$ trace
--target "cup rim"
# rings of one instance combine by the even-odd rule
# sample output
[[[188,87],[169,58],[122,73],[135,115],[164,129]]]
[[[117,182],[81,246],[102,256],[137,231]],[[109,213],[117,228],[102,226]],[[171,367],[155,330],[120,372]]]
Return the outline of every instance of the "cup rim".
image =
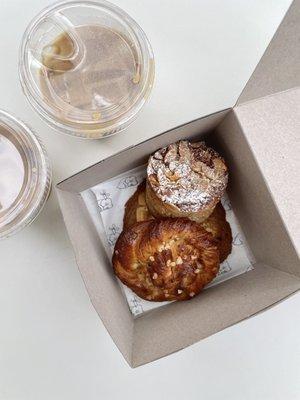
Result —
[[[27,186],[18,201],[0,220],[0,239],[5,238],[17,232],[32,222],[38,215],[42,209],[49,195],[51,187],[52,175],[51,164],[43,145],[38,136],[21,120],[12,115],[6,111],[0,109],[0,125],[5,129],[9,130],[19,142],[21,147],[22,143],[30,146],[30,151],[22,149],[28,163],[32,168],[36,168],[37,173],[32,180],[28,179]]]
[[[24,94],[31,105],[48,124],[59,131],[75,136],[92,139],[105,137],[120,132],[133,122],[148,99],[154,83],[155,68],[153,51],[147,36],[137,22],[121,8],[105,0],[65,0],[56,2],[40,11],[31,21],[27,27],[23,35],[19,51],[19,78]],[[93,121],[76,122],[66,119],[60,120],[55,113],[55,110],[43,102],[39,91],[35,82],[31,79],[30,66],[26,61],[28,46],[28,42],[38,26],[48,14],[54,12],[62,7],[77,7],[81,5],[91,7],[102,7],[110,11],[123,21],[125,22],[128,29],[134,35],[136,39],[144,59],[148,61],[146,66],[147,72],[144,84],[135,100],[123,114],[105,122]]]

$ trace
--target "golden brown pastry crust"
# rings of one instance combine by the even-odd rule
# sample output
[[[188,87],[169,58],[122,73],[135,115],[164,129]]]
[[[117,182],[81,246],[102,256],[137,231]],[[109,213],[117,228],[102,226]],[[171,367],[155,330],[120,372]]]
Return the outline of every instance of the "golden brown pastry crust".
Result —
[[[206,231],[210,232],[217,241],[217,245],[220,253],[220,262],[223,262],[231,252],[232,248],[232,235],[230,226],[226,219],[226,213],[220,201],[210,216],[200,224]],[[125,206],[124,220],[123,224],[125,230],[137,222],[145,221],[153,219],[145,201],[146,184],[144,180],[138,187],[136,191],[133,195],[127,202]]]
[[[169,218],[160,220],[156,219],[137,223],[122,232],[116,243],[113,258],[113,265],[115,273],[123,283],[132,289],[137,295],[146,300],[155,301],[187,300],[192,298],[200,292],[217,274],[219,270],[219,253],[216,243],[211,234],[204,230],[199,224],[184,218]]]
[[[125,209],[123,221],[123,230],[128,228],[137,222],[149,220],[155,218],[151,214],[147,206],[146,201],[146,181],[143,181],[137,188],[134,194],[128,200],[125,205]]]
[[[232,233],[230,225],[226,219],[226,213],[224,208],[220,202],[219,202],[210,216],[204,221],[200,224],[206,231],[211,233],[216,240],[220,255],[220,264],[228,257],[232,250]]]
[[[150,211],[154,216],[171,217],[187,217],[197,222],[201,222],[207,218],[212,212],[217,203],[219,202],[225,190],[228,179],[228,171],[224,161],[217,152],[205,145],[204,142],[194,143],[190,143],[187,141],[179,141],[157,151],[149,159],[147,170],[147,179],[146,200]]]

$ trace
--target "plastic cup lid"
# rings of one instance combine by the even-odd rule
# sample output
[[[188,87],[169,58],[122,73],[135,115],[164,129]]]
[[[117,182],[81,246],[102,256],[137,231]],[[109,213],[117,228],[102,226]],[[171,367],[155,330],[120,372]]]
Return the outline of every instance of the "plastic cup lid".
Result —
[[[32,21],[25,34],[21,50],[20,67],[21,80],[25,93],[36,109],[51,123],[58,127],[64,127],[70,133],[82,136],[89,136],[85,131],[98,131],[100,136],[113,133],[121,129],[132,119],[142,106],[151,90],[154,74],[154,66],[152,50],[144,33],[132,18],[119,8],[105,1],[74,1],[60,3],[45,10]]]
[[[51,172],[49,162],[44,150],[40,142],[30,129],[20,121],[4,111],[0,111],[0,216],[0,238],[6,237],[30,223],[37,215],[41,209],[49,193],[51,181]]]

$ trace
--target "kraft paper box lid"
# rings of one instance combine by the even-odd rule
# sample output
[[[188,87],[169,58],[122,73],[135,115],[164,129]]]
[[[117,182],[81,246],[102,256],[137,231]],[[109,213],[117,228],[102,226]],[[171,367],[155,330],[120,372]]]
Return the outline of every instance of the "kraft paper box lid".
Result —
[[[294,88],[299,82],[297,44],[300,28],[299,7],[300,1],[296,0],[292,5],[234,108],[221,111],[185,124],[123,151],[84,170],[57,185],[57,191],[62,212],[75,252],[77,262],[91,300],[96,310],[115,343],[129,364],[135,367],[154,360],[181,349],[269,307],[300,289],[299,242],[296,237],[299,231],[293,217],[293,212],[298,210],[297,195],[296,157],[295,140],[299,131],[296,124],[300,114],[294,109],[299,99],[299,90]],[[103,245],[88,214],[80,192],[98,183],[145,162],[147,155],[160,147],[182,138],[197,139],[213,131],[212,137],[228,161],[231,174],[229,189],[232,201],[257,262],[253,270],[205,291],[192,301],[174,303],[134,319],[117,282],[112,273],[111,263],[107,258]],[[291,63],[286,60],[287,65],[284,69],[277,65],[274,73],[271,65],[281,59],[283,53],[291,55]]]
[[[300,31],[300,0],[296,0],[292,3],[263,56],[241,94],[234,109],[236,116],[244,131],[258,163],[264,174],[276,204],[285,223],[298,254],[300,253],[300,225],[299,218],[291,210],[297,213],[300,207],[300,197],[299,178],[300,160],[299,155],[300,149],[299,140],[300,120]]]
[[[248,141],[258,165],[263,172],[265,180],[296,250],[300,255],[300,220],[299,216],[300,204],[300,183],[299,179],[300,163],[300,88],[298,87],[243,104],[234,109],[235,115],[243,129],[244,134]]]
[[[261,59],[237,101],[237,105],[253,100],[293,88],[298,87],[300,83],[300,74],[299,70],[300,64],[300,0],[294,0]]]

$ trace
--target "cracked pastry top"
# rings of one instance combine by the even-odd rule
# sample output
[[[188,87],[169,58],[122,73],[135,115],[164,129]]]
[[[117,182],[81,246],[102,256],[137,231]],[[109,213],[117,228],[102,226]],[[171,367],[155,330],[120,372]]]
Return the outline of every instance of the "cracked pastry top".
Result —
[[[157,151],[150,157],[147,169],[147,191],[146,196],[147,204],[152,214],[156,216],[188,217],[198,222],[205,220],[212,212],[214,208],[221,198],[226,188],[228,180],[228,172],[227,167],[223,159],[216,151],[211,148],[206,146],[204,142],[192,143],[185,141],[179,141]]]

